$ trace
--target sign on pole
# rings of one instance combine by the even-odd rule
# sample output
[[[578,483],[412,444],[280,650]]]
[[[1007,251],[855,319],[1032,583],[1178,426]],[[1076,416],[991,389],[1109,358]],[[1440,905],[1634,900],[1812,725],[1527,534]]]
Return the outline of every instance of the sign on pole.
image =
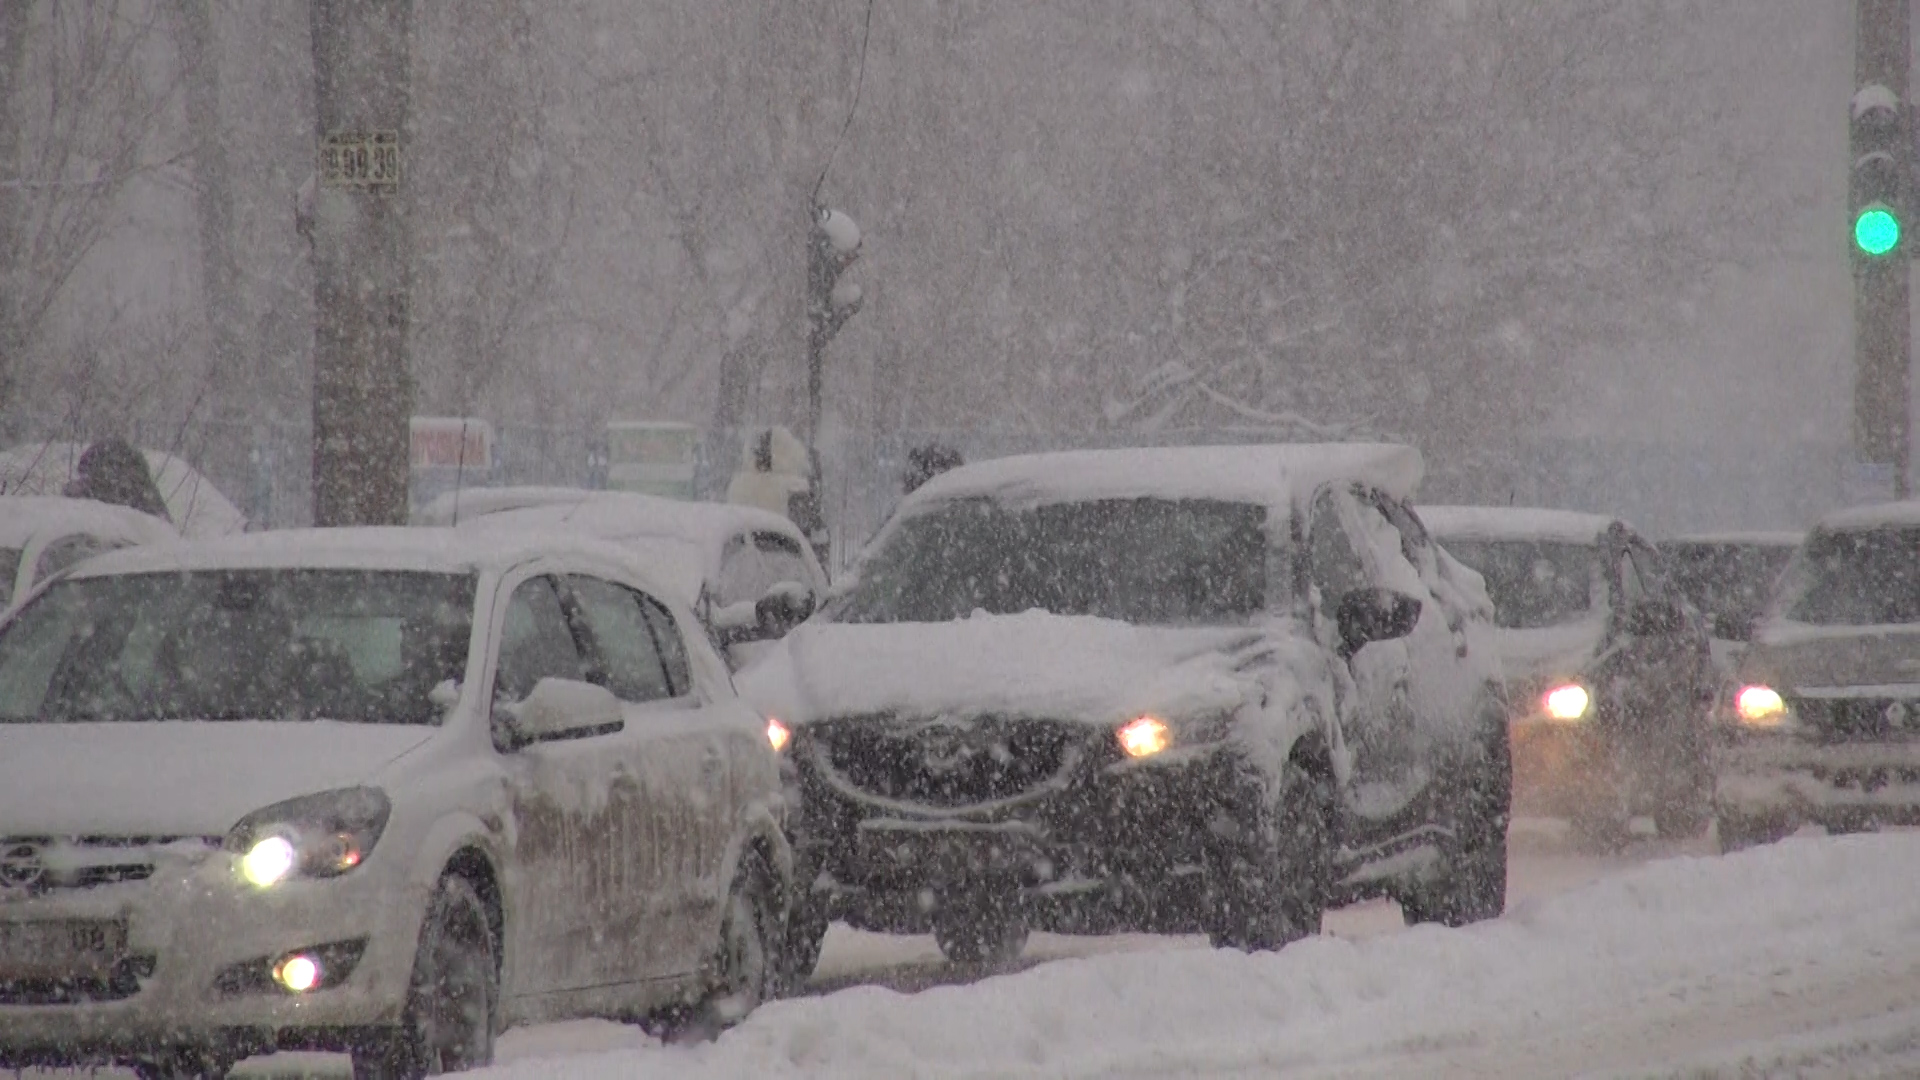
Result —
[[[320,142],[318,170],[323,187],[396,189],[400,184],[401,160],[399,134],[392,131],[374,132],[334,132],[323,136]]]

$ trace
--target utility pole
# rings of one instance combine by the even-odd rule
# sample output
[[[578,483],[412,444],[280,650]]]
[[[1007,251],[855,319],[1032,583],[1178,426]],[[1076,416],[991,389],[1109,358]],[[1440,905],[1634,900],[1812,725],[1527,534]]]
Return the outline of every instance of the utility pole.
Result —
[[[313,516],[316,525],[403,524],[407,514],[412,381],[407,368],[410,245],[403,188],[410,90],[409,53],[412,0],[309,0],[317,119],[316,185],[299,221],[310,243],[315,276],[313,424]]]
[[[1854,329],[1855,381],[1853,439],[1855,468],[1881,490],[1889,478],[1894,499],[1908,498],[1910,458],[1910,269],[1915,243],[1902,235],[1911,227],[1914,149],[1909,101],[1910,0],[1855,0],[1855,92],[1850,104],[1850,205],[1853,221]]]
[[[858,283],[841,277],[858,258],[862,242],[861,231],[852,218],[844,212],[816,205],[813,210],[814,222],[809,237],[807,308],[809,320],[807,363],[807,444],[816,452],[822,413],[825,350],[828,344],[863,304],[863,290]]]

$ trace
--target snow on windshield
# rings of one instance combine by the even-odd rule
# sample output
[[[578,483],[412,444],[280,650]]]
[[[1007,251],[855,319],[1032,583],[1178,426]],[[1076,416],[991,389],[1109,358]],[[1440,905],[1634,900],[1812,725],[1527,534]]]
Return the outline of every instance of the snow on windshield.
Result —
[[[902,523],[864,563],[859,581],[832,616],[846,622],[936,622],[962,618],[976,611],[1009,615],[1036,608],[1061,615],[1089,615],[1148,625],[1237,620],[1260,610],[1266,600],[1264,507],[1208,500],[1118,499],[1011,508],[989,499],[952,500]]]
[[[111,575],[55,583],[0,631],[0,722],[115,722],[177,720],[335,720],[398,724],[431,724],[438,714],[429,694],[442,680],[464,678],[476,581],[471,575],[337,570],[237,570]]]

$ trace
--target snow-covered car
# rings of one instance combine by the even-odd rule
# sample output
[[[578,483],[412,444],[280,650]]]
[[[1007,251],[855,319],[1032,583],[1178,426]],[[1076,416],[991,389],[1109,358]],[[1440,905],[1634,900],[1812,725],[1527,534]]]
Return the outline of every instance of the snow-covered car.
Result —
[[[762,718],[735,698],[727,672],[684,606],[620,549],[571,538],[470,536],[444,530],[340,529],[272,533],[102,555],[45,588],[0,624],[0,1066],[133,1062],[147,1075],[220,1074],[235,1058],[282,1049],[351,1052],[356,1076],[406,1076],[485,1063],[505,1025],[578,1016],[726,1021],[754,1003],[770,981],[791,867],[778,769]]]
[[[1435,547],[1407,503],[1424,469],[1418,451],[1400,446],[1349,444],[1070,452],[1001,459],[950,470],[908,496],[863,555],[854,580],[740,679],[743,696],[766,711],[788,782],[798,880],[811,885],[795,906],[787,954],[800,974],[809,969],[830,919],[888,932],[930,929],[951,960],[992,960],[1017,954],[1030,928],[1075,932],[1206,932],[1218,945],[1271,949],[1318,930],[1325,906],[1367,894],[1397,897],[1409,919],[1462,923],[1499,915],[1504,903],[1509,776],[1505,714],[1478,579]]]
[[[1666,560],[1674,586],[1707,618],[1716,669],[1727,678],[1733,675],[1739,657],[1772,596],[1775,584],[1805,534],[1796,532],[1741,532],[1685,535],[1660,542],[1659,551]]]
[[[245,516],[211,481],[180,456],[160,450],[140,450],[173,524],[183,536],[192,539],[210,538],[243,532],[248,524]],[[88,445],[70,442],[35,442],[0,450],[0,495],[17,496],[60,497],[76,477],[78,466]]]
[[[470,486],[442,493],[412,511],[408,523],[419,526],[450,526],[501,512],[544,506],[572,506],[606,494],[601,490],[551,485],[510,485],[506,486]]]
[[[1532,508],[1427,506],[1421,513],[1441,545],[1481,575],[1494,604],[1497,640],[1511,708],[1516,803],[1524,810],[1568,818],[1586,841],[1609,844],[1625,837],[1633,816],[1650,815],[1661,835],[1690,835],[1706,825],[1712,792],[1710,717],[1714,680],[1705,622],[1669,583],[1659,553],[1622,521],[1601,515]]]
[[[1907,502],[1845,510],[1821,519],[1789,562],[1722,706],[1726,744],[1719,749],[1715,800],[1720,844],[1728,850],[1771,841],[1809,823],[1838,832],[1920,823],[1920,503]]]
[[[175,542],[180,537],[170,524],[135,510],[84,499],[34,496],[0,496],[0,612],[25,599],[35,585],[87,558],[126,546]]]
[[[596,492],[573,502],[500,510],[465,520],[460,528],[484,532],[533,530],[585,536],[612,542],[630,550],[692,608],[735,670],[764,654],[771,642],[808,617],[827,592],[827,578],[802,532],[789,518],[750,506],[678,500],[632,493]]]

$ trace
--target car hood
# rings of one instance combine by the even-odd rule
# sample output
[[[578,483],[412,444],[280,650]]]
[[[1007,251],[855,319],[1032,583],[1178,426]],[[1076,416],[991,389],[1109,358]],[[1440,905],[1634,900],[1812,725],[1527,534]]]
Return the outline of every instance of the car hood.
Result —
[[[1740,664],[1742,680],[1771,683],[1783,689],[1802,687],[1882,687],[1920,684],[1920,624],[1877,626],[1818,626],[1777,620],[1762,626]]]
[[[795,725],[838,717],[890,714],[929,716],[951,714],[1024,716],[1112,724],[1144,713],[1185,716],[1231,711],[1262,696],[1256,672],[1275,652],[1266,632],[1257,628],[1150,628],[1100,618],[1060,616],[1035,611],[1016,615],[979,615],[944,623],[906,624],[807,623],[785,638],[774,653],[736,678],[744,697],[766,712]]]
[[[426,741],[438,728],[314,722],[169,722],[0,724],[0,831],[10,835],[215,836],[226,833],[243,815],[292,797],[367,782],[385,765]]]

